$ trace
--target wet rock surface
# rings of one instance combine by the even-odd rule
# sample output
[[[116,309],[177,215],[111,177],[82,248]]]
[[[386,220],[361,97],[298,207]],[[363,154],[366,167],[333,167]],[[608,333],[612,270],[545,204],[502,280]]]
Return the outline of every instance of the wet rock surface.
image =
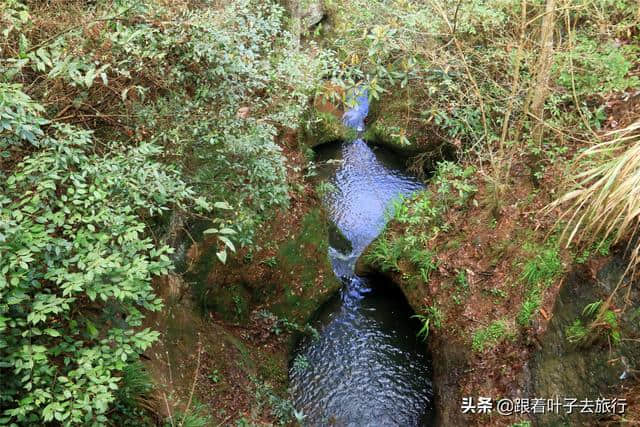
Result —
[[[620,322],[622,341],[616,345],[607,336],[607,326],[596,340],[587,340],[584,344],[570,342],[567,338],[568,328],[578,319],[585,319],[583,312],[586,305],[598,300],[605,300],[614,289],[626,265],[622,257],[616,256],[602,267],[594,277],[584,268],[575,270],[568,275],[556,300],[552,318],[545,333],[541,338],[541,348],[533,354],[530,366],[531,384],[531,394],[545,399],[559,396],[562,403],[564,397],[578,399],[578,403],[584,399],[595,400],[599,398],[609,398],[622,397],[633,381],[633,370],[640,366],[640,346],[636,340],[640,337],[640,326],[637,307],[640,303],[640,294],[635,285],[630,288],[628,306]],[[572,415],[566,415],[563,408],[558,412],[535,416],[535,424],[539,426],[556,425],[600,425],[606,421],[591,413],[581,414],[579,409]],[[613,300],[612,309],[617,310],[624,306],[628,287],[621,287]]]

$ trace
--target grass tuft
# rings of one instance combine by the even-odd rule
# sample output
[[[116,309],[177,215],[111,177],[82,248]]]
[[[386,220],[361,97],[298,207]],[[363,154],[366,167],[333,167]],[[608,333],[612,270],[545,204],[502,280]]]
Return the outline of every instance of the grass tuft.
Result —
[[[577,166],[584,169],[576,175],[575,189],[569,192],[550,205],[548,209],[569,203],[569,207],[559,219],[568,221],[562,236],[567,238],[567,246],[574,240],[588,244],[594,243],[597,239],[606,240],[612,238],[615,244],[635,235],[640,225],[640,120],[623,129],[612,132],[607,135],[611,140],[597,144],[583,153],[578,159]],[[640,240],[636,240],[631,250],[630,262],[625,274],[635,271],[640,261]]]
[[[371,250],[365,254],[365,260],[370,263],[378,266],[383,272],[392,271],[399,271],[399,265],[398,263],[402,255],[403,251],[401,244],[397,241],[392,241],[386,237],[382,237],[373,244]]]
[[[517,321],[521,326],[526,327],[530,325],[532,318],[535,313],[539,308],[541,303],[541,299],[539,291],[535,288],[527,297],[523,302],[520,310],[517,316]]]
[[[533,286],[540,284],[549,284],[554,277],[561,272],[563,268],[558,249],[554,247],[549,247],[541,250],[534,258],[527,261],[524,267],[522,277],[528,285]]]
[[[487,326],[479,329],[474,332],[472,338],[472,351],[481,352],[489,348],[494,347],[505,340],[513,336],[513,333],[504,319],[500,319],[493,322]]]

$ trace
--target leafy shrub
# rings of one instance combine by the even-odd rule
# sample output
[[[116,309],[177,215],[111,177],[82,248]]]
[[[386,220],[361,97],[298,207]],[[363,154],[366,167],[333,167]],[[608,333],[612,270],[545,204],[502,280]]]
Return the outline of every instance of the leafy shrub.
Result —
[[[294,417],[295,409],[291,400],[283,398],[276,393],[271,385],[254,378],[252,380],[256,386],[255,393],[255,398],[260,410],[265,407],[270,409],[269,410],[270,415],[275,418],[275,419],[279,425],[285,425],[291,422]]]
[[[197,159],[204,165],[195,173],[197,182],[204,183],[199,186],[201,192],[210,191],[214,194],[233,194],[236,208],[234,222],[240,233],[240,243],[250,244],[252,232],[265,216],[275,208],[287,206],[289,201],[285,162],[281,149],[275,142],[275,129],[270,126],[245,124],[242,130],[236,129],[231,130],[221,129],[220,139],[208,150],[203,150]]]
[[[38,9],[38,16],[31,16],[22,3],[12,1],[1,19],[9,25],[1,42],[4,53],[15,56],[2,65],[7,77],[23,80],[34,77],[28,86],[29,93],[43,97],[50,117],[69,117],[86,116],[85,109],[96,111],[92,125],[99,125],[102,134],[116,132],[138,141],[147,140],[165,148],[164,160],[180,165],[185,176],[199,194],[229,201],[235,209],[227,214],[237,226],[236,242],[246,246],[251,242],[255,231],[274,209],[287,206],[289,197],[284,156],[275,139],[283,128],[296,128],[308,106],[307,99],[320,83],[322,70],[330,66],[331,57],[320,48],[312,59],[299,50],[295,39],[285,28],[285,10],[275,1],[242,0],[219,6],[177,2],[170,4],[154,0],[123,0],[115,3],[101,2],[91,6],[58,10]],[[43,40],[34,21],[55,25],[52,38]],[[32,129],[23,128],[17,122],[15,132],[33,140]],[[16,108],[30,108],[26,97]],[[3,90],[7,97],[15,97],[14,93]],[[79,18],[84,25],[74,25]]]
[[[444,161],[438,163],[434,179],[434,185],[436,186],[438,195],[442,198],[443,204],[447,208],[451,203],[453,206],[460,207],[465,206],[467,202],[477,191],[477,187],[469,182],[469,178],[475,173],[475,169],[471,166],[464,169],[459,165],[448,161]]]
[[[452,162],[444,161],[438,163],[436,173],[432,179],[431,188],[417,193],[409,198],[399,197],[394,200],[392,212],[395,220],[399,223],[407,226],[402,235],[387,232],[382,234],[365,253],[364,259],[368,262],[377,266],[383,271],[400,271],[399,263],[402,259],[410,261],[416,268],[423,283],[429,283],[431,273],[437,269],[438,265],[437,254],[428,248],[427,242],[433,239],[440,231],[448,231],[449,226],[443,219],[445,211],[453,207],[464,207],[477,190],[475,186],[470,183],[470,178],[475,171],[473,167],[464,168]]]
[[[321,79],[315,68],[325,66],[328,57],[321,51],[312,59],[298,50],[296,41],[285,29],[285,10],[274,1],[241,0],[219,7],[211,3],[118,0],[114,2],[76,2],[65,8],[40,3],[32,11],[21,1],[7,0],[0,10],[0,47],[3,59],[0,69],[0,291],[0,376],[5,380],[0,395],[0,424],[104,424],[114,408],[120,412],[119,425],[139,415],[131,403],[141,391],[129,370],[159,334],[141,327],[145,311],[162,308],[151,286],[152,278],[170,270],[169,248],[156,243],[147,225],[171,209],[191,205],[196,216],[220,208],[210,233],[217,234],[222,247],[235,250],[235,243],[248,244],[257,226],[276,208],[288,205],[285,159],[275,139],[282,129],[296,127],[308,97]],[[86,131],[65,122],[77,122],[96,131]],[[227,258],[226,249],[217,252],[221,262]]]
[[[396,121],[389,123],[383,119],[376,124],[400,144],[431,146],[439,141],[453,141],[468,143],[484,138],[487,144],[495,140],[503,113],[505,96],[509,93],[509,80],[503,71],[512,67],[513,55],[501,48],[496,48],[496,41],[503,46],[514,44],[514,22],[518,22],[521,2],[517,1],[441,3],[433,2],[412,3],[401,0],[355,0],[348,2],[328,1],[335,29],[331,43],[343,63],[337,76],[348,81],[365,81],[371,86],[370,97],[392,96],[396,102],[378,106],[382,110],[390,111]],[[439,131],[424,132],[433,128]]]
[[[400,223],[407,224],[412,228],[419,226],[426,228],[430,226],[437,227],[442,226],[441,222],[443,213],[451,207],[459,208],[465,206],[473,195],[477,192],[477,187],[470,182],[471,176],[475,173],[475,169],[470,166],[465,169],[453,162],[443,161],[437,163],[435,174],[431,180],[431,189],[422,191],[409,198],[401,197],[394,200],[394,219]]]
[[[4,381],[0,396],[1,419],[24,424],[38,424],[55,420],[64,424],[106,422],[106,412],[115,399],[123,371],[158,337],[158,333],[141,328],[144,310],[158,310],[162,305],[151,287],[151,276],[166,273],[170,267],[168,246],[157,247],[146,234],[145,218],[162,213],[171,205],[192,202],[196,199],[176,170],[152,161],[162,151],[150,143],[126,148],[116,143],[109,144],[108,155],[96,154],[91,132],[56,123],[40,141],[41,149],[18,164],[0,187],[0,369]],[[29,112],[9,123],[14,128],[18,124],[38,127],[39,119],[29,123]]]
[[[612,92],[622,91],[640,85],[640,81],[637,76],[628,76],[634,65],[632,60],[637,54],[637,48],[629,46],[617,46],[612,43],[603,43],[584,34],[576,38],[574,48],[560,55],[559,60],[556,65],[558,69],[558,83],[570,92],[575,88],[576,94],[581,97],[594,94],[606,95]]]
[[[40,104],[34,101],[22,91],[22,86],[15,84],[0,83],[0,137],[0,156],[7,157],[9,154],[6,149],[13,145],[21,145],[23,141],[36,145],[39,139],[44,135],[41,126],[49,123],[39,115],[45,110]]]

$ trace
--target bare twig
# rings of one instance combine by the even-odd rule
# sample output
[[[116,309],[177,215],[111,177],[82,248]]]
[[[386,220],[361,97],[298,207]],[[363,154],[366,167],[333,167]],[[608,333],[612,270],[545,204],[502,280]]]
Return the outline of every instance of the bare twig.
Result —
[[[462,0],[458,0],[458,3],[457,3],[454,15],[453,26],[453,31],[452,31],[454,38],[455,36],[457,25],[457,20],[459,9],[462,3]]]
[[[188,402],[184,412],[186,416],[191,406],[192,400],[197,382],[200,368],[201,364],[201,359],[202,347],[200,338],[200,334],[198,332],[198,355],[196,369],[194,373],[194,377],[191,388]],[[184,417],[180,425],[183,426],[184,424]]]
[[[134,4],[120,12],[115,15],[107,17],[103,17],[69,27],[44,40],[44,41],[34,46],[27,50],[27,53],[34,51],[46,45],[64,35],[70,32],[98,22],[116,20],[121,16],[125,14],[137,4]]]

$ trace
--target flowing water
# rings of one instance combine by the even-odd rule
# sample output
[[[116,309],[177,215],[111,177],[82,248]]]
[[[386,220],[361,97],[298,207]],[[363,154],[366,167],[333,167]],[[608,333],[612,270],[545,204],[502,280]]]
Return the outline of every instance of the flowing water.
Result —
[[[421,188],[419,182],[404,173],[392,156],[382,150],[373,151],[362,139],[323,147],[318,152],[319,172],[332,184],[325,201],[331,219],[350,243],[350,248],[330,248],[329,253],[335,273],[345,283],[342,292],[318,310],[312,323],[319,331],[319,337],[307,337],[299,341],[290,371],[291,388],[296,408],[305,415],[304,425],[395,426],[412,426],[429,424],[432,395],[429,360],[424,344],[415,337],[420,323],[410,317],[413,313],[401,292],[381,277],[359,277],[354,274],[355,262],[363,251],[381,232],[391,212],[393,200],[402,195],[408,195]],[[357,97],[358,105],[345,115],[345,123],[361,131],[368,109],[366,93]]]

